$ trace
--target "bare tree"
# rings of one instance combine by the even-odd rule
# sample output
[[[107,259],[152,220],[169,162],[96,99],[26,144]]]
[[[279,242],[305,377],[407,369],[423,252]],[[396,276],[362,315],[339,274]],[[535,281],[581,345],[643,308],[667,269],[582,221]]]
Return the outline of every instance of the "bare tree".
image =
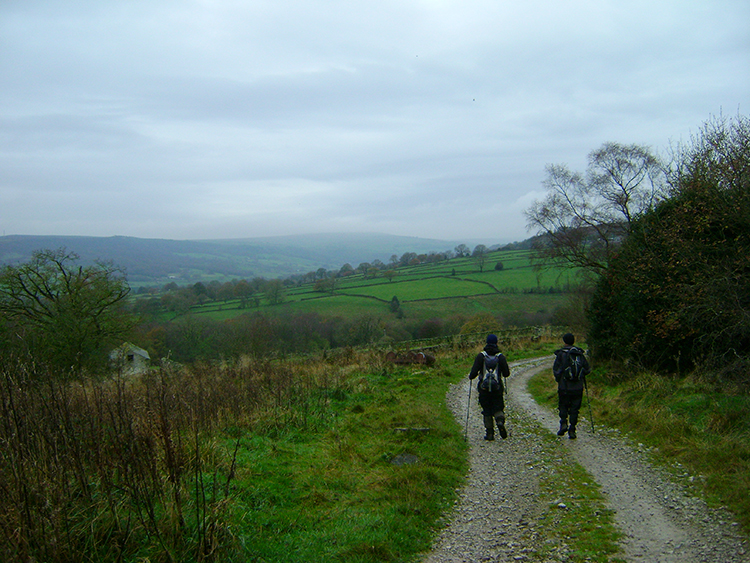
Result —
[[[604,270],[613,251],[630,230],[632,222],[644,212],[650,209],[666,195],[666,180],[664,168],[659,160],[646,146],[608,143],[589,154],[589,162],[586,174],[571,171],[566,165],[554,164],[547,166],[544,184],[548,196],[542,201],[536,201],[525,213],[529,230],[535,230],[538,237],[536,246],[545,261],[565,260],[572,265],[596,273]]]
[[[454,252],[455,252],[455,256],[459,258],[463,257],[468,256],[470,255],[470,251],[468,246],[465,244],[459,244],[459,245],[455,247]]]
[[[475,247],[473,251],[472,256],[475,260],[480,268],[480,272],[482,272],[486,261],[489,250],[485,245],[480,244]]]

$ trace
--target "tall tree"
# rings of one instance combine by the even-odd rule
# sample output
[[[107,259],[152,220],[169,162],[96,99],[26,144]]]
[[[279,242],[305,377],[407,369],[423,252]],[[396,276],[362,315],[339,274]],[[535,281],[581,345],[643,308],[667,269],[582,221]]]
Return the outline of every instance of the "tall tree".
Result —
[[[682,153],[673,171],[671,197],[635,221],[631,233],[600,280],[592,302],[592,342],[600,354],[628,359],[635,358],[650,368],[673,370],[692,367],[697,364],[710,365],[750,380],[747,375],[750,364],[750,118],[740,116],[732,120],[721,118],[707,122],[699,136]]]
[[[265,293],[268,300],[271,305],[277,305],[283,302],[285,295],[283,283],[280,279],[266,281],[265,289]]]
[[[544,260],[563,260],[574,266],[596,274],[606,269],[608,261],[619,244],[630,231],[633,221],[665,196],[667,186],[664,168],[658,159],[646,146],[608,143],[590,153],[586,175],[572,171],[565,165],[557,164],[547,165],[544,183],[547,193],[544,200],[534,202],[526,212],[527,226],[537,234],[536,246]]]
[[[479,244],[473,249],[472,256],[477,263],[480,269],[480,272],[483,272],[484,267],[489,251],[489,249],[483,244]]]
[[[455,247],[454,252],[455,252],[455,256],[459,258],[469,256],[470,252],[469,247],[465,244],[460,244]]]
[[[243,309],[247,307],[249,301],[255,292],[254,286],[246,280],[239,280],[233,287],[233,296],[239,299],[239,308]]]
[[[76,264],[79,256],[62,248],[57,250],[35,251],[30,262],[19,265],[5,265],[0,272],[0,310],[8,323],[12,325],[14,337],[8,344],[11,349],[23,348],[37,361],[43,361],[52,368],[65,372],[79,373],[84,369],[100,368],[106,360],[109,349],[121,342],[135,324],[135,318],[124,310],[124,304],[130,289],[122,271],[102,261],[86,267]]]

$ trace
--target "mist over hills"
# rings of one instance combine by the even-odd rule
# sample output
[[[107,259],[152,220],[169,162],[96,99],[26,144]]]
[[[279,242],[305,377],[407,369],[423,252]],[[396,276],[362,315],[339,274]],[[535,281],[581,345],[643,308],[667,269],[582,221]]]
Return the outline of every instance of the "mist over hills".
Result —
[[[471,248],[480,243],[492,247],[509,241],[449,241],[369,233],[321,234],[215,240],[189,240],[149,239],[120,236],[106,237],[9,235],[0,237],[0,264],[15,264],[28,261],[34,251],[46,249],[53,250],[63,247],[79,255],[83,264],[90,264],[97,260],[109,262],[126,271],[129,282],[136,285],[159,284],[171,281],[181,284],[214,279],[263,277],[268,279],[306,273],[320,269],[337,270],[346,262],[355,267],[362,263],[377,260],[388,263],[392,255],[400,256],[407,252],[423,253],[451,251],[459,244],[465,244]]]

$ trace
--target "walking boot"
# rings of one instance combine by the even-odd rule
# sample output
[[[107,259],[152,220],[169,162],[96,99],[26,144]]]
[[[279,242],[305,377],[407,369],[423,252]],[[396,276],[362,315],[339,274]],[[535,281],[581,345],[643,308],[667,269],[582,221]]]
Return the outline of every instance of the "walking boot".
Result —
[[[571,439],[572,440],[577,438],[577,436],[575,426],[573,426],[571,425],[568,430],[569,439]]]
[[[489,416],[483,416],[483,420],[486,431],[486,435],[485,433],[484,439],[488,441],[494,441],[494,422],[493,417]]]
[[[494,416],[497,425],[498,431],[502,439],[507,439],[507,431],[505,425],[505,418],[503,414],[498,414]]]
[[[557,430],[557,435],[559,436],[563,436],[568,430],[568,425],[566,420],[560,420],[560,426],[558,432]]]

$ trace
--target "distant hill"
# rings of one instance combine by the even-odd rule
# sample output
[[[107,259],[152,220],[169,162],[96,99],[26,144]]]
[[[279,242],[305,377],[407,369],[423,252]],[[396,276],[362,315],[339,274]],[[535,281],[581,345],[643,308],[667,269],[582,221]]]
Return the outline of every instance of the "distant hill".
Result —
[[[41,236],[11,235],[0,237],[0,264],[10,264],[26,262],[36,250],[65,248],[79,255],[82,263],[89,264],[96,260],[108,262],[126,270],[129,282],[134,285],[162,284],[171,281],[181,284],[214,279],[263,277],[268,279],[306,273],[320,269],[337,270],[347,262],[356,268],[360,263],[378,260],[388,264],[392,255],[400,256],[407,252],[423,253],[451,251],[461,243],[473,248],[474,241],[450,241],[378,234],[356,234],[346,233],[217,240],[178,240],[125,237]]]

